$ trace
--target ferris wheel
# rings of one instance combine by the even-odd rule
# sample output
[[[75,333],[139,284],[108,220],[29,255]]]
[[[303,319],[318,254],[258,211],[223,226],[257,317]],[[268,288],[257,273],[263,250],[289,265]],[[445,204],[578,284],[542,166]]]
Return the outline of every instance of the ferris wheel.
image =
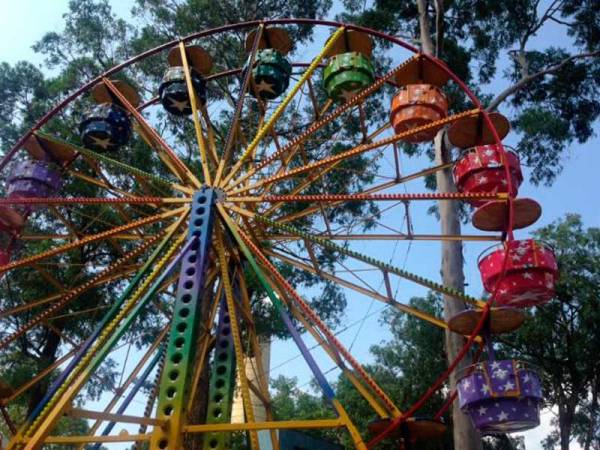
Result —
[[[338,428],[359,449],[375,448],[385,438],[395,439],[400,448],[416,448],[418,441],[439,439],[445,430],[440,418],[458,395],[459,405],[483,434],[520,431],[537,426],[542,398],[539,373],[523,361],[494,360],[493,335],[513,331],[523,323],[523,309],[550,301],[558,273],[553,251],[537,240],[515,240],[513,231],[533,224],[542,212],[533,199],[517,198],[522,176],[518,155],[501,144],[510,124],[500,113],[488,113],[464,83],[441,61],[392,36],[358,26],[305,18],[240,23],[200,32],[144,52],[90,81],[53,108],[5,154],[0,164],[7,194],[0,201],[0,269],[4,291],[12,280],[30,280],[44,295],[21,299],[0,311],[4,325],[0,352],[10,352],[21,338],[43,327],[53,329],[71,350],[19,386],[2,381],[0,410],[11,435],[8,449],[38,449],[51,443],[82,447],[128,441],[154,449],[181,449],[187,435],[202,435],[203,449],[230,449],[232,433],[243,433],[250,449],[281,448],[276,430]],[[401,411],[288,278],[289,270],[305,273],[467,337],[463,350],[411,408]],[[251,293],[263,291],[274,321],[279,321],[301,353],[336,418],[276,421],[270,406],[268,373],[263,369]],[[478,261],[488,299],[480,299],[386,262],[377,243],[402,240],[419,241],[445,240],[490,241],[491,248]],[[74,400],[134,323],[149,314],[157,314],[164,325],[103,412],[76,407]],[[481,234],[460,236],[430,235],[398,231],[398,204],[437,200],[466,202],[475,207],[472,222]],[[301,329],[312,335],[373,410],[368,434],[361,434],[306,345]],[[400,277],[471,306],[448,323],[396,300],[392,285]],[[400,143],[427,144],[445,127],[450,143],[463,151],[457,159],[403,175],[398,164]],[[430,418],[415,418],[422,406],[439,390],[472,346],[487,347],[487,358],[464,370],[442,410]],[[295,60],[290,28],[307,26],[329,35],[309,60]],[[406,193],[398,187],[441,171],[452,171],[458,192]],[[70,320],[99,311],[101,319],[83,342],[74,342],[52,326],[57,317]],[[131,76],[137,64],[150,62],[166,72],[152,95],[142,99]],[[192,127],[197,141],[192,158],[179,148],[176,134],[153,124],[161,113]],[[208,43],[245,34],[245,56],[233,66],[210,52]],[[60,373],[28,418],[10,407],[58,369]],[[336,261],[351,261],[376,271],[386,289],[375,289],[350,270],[340,271],[320,256],[324,251]],[[395,90],[384,127],[369,127],[370,101],[385,90]],[[57,435],[56,424],[73,416],[95,421],[86,435]],[[412,54],[390,70],[381,71],[372,54],[380,45],[393,54]],[[347,205],[374,205],[370,216],[357,214],[336,227],[337,209]],[[449,113],[449,88],[463,92],[471,108]],[[243,421],[232,424],[231,415],[236,379],[243,402]],[[55,122],[66,116],[79,119],[70,136],[59,132]],[[200,394],[206,399],[204,418],[194,422],[189,417]],[[144,415],[126,414],[134,397],[147,403]],[[310,111],[311,123],[297,124],[291,109]],[[111,433],[121,423],[138,424],[140,433]],[[92,247],[99,254],[93,262],[81,263],[81,252]],[[228,110],[228,129],[216,128],[215,122],[222,110]],[[198,393],[198,385],[208,367],[208,392]],[[364,184],[351,183],[357,171],[370,174]],[[257,376],[249,378],[245,361],[252,356]],[[171,294],[171,308],[155,301],[158,295]],[[117,298],[101,299],[109,289],[117,289]],[[148,382],[154,383],[149,395],[139,390]],[[377,234],[364,229],[368,222],[376,223]],[[266,417],[257,418],[256,398]],[[361,157],[362,169],[347,164]],[[396,164],[378,163],[385,156]]]

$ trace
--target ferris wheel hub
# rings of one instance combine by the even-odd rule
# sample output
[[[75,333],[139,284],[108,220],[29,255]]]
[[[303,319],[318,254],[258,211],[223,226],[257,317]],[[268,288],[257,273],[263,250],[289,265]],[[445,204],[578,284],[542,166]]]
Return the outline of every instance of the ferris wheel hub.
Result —
[[[226,193],[223,189],[219,188],[215,188],[211,187],[214,193],[214,202],[217,204],[223,203],[227,197]]]

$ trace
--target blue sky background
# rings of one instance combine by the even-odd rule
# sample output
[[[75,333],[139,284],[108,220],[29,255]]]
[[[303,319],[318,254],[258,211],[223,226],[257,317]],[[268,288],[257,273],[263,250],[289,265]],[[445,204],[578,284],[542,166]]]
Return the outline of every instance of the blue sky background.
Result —
[[[600,226],[600,219],[595,182],[600,166],[599,141],[596,137],[584,145],[573,145],[563,161],[565,168],[563,172],[551,187],[534,186],[525,181],[520,191],[521,196],[534,197],[543,207],[543,216],[532,229],[550,223],[568,212],[581,214],[586,226]],[[0,0],[0,41],[4,43],[0,52],[0,60],[13,64],[22,59],[41,65],[41,57],[33,52],[30,47],[47,31],[63,29],[62,15],[67,11],[68,0]],[[344,325],[360,322],[338,336],[361,361],[370,361],[369,347],[386,339],[388,334],[378,323],[380,303],[372,303],[370,299],[349,293],[349,305]],[[393,264],[435,280],[439,280],[439,243],[414,243],[408,252],[408,244],[402,241],[393,252]],[[310,382],[311,375],[299,358],[290,362],[286,362],[299,353],[290,342],[274,342],[271,365],[274,369],[271,377],[281,374],[298,376],[300,386]],[[469,294],[478,295],[482,292],[475,260],[486,244],[467,244],[464,249],[466,261],[465,271],[469,285]],[[412,217],[416,233],[438,233],[438,222],[425,213],[428,204],[412,203]],[[558,26],[548,25],[533,42],[538,46],[562,45],[565,38]],[[406,301],[412,296],[425,294],[425,290],[403,281],[393,287],[399,289],[398,301]],[[549,428],[545,425],[526,434],[527,449],[541,449],[539,443]],[[131,0],[111,0],[114,10],[119,16],[130,17]],[[409,173],[426,167],[427,162],[421,159],[403,158],[404,173]],[[324,371],[330,369],[333,365],[318,349],[313,352]],[[488,86],[488,92],[499,92],[506,86],[500,79]],[[423,192],[421,180],[408,185],[409,192]],[[504,142],[510,145],[516,142],[515,136],[510,134]],[[517,233],[517,238],[527,237],[527,229]],[[140,405],[134,403],[129,413],[135,414]],[[317,36],[315,46],[322,45],[323,36]],[[337,370],[327,374],[333,381],[337,376]],[[547,412],[542,416],[546,423],[552,415]],[[468,225],[462,232],[469,233],[475,231]],[[499,109],[509,116],[510,111],[503,106]],[[312,345],[312,340],[307,338],[308,345]],[[397,212],[399,220],[403,217]],[[361,251],[359,245],[355,249]]]

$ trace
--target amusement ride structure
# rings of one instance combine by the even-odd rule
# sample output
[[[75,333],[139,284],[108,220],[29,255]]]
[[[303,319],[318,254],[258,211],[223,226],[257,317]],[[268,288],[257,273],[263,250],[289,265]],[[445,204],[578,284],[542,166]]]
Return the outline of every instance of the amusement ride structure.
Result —
[[[38,327],[51,327],[54,316],[69,314],[88,291],[117,283],[122,289],[85,340],[20,387],[2,382],[0,409],[10,436],[9,449],[39,449],[51,443],[98,449],[102,443],[129,442],[140,448],[180,450],[187,436],[202,434],[203,449],[230,449],[232,432],[243,433],[249,449],[280,449],[276,430],[334,428],[346,434],[357,449],[375,448],[384,439],[395,439],[400,448],[417,448],[419,440],[438,440],[445,430],[440,418],[455,400],[483,434],[520,431],[537,426],[542,398],[539,374],[525,362],[494,359],[493,335],[515,330],[523,321],[522,309],[541,305],[552,298],[558,269],[552,251],[540,242],[514,239],[513,231],[535,223],[542,210],[534,200],[516,197],[523,177],[517,154],[504,148],[501,141],[509,131],[508,121],[498,113],[485,111],[475,96],[445,64],[398,39],[370,29],[330,21],[289,19],[241,23],[201,32],[154,48],[113,68],[71,94],[47,114],[3,156],[0,166],[5,184],[5,197],[0,200],[0,273],[5,283],[22,271],[30,271],[55,291],[44,298],[21,298],[21,304],[0,311],[5,324],[0,347],[3,352]],[[284,265],[305,272],[467,337],[463,350],[415,404],[402,412],[281,272]],[[276,421],[270,404],[268,375],[262,367],[248,276],[259,287],[306,362],[336,417],[313,420]],[[377,255],[377,241],[434,240],[492,241],[494,246],[480,258],[479,268],[488,298],[479,299],[389,264]],[[173,292],[171,307],[162,306],[168,323],[125,378],[118,393],[102,412],[82,409],[73,401],[134,323],[163,292]],[[472,221],[481,234],[454,236],[396,232],[400,214],[386,206],[429,200],[467,202],[475,208]],[[361,434],[309,350],[300,331],[311,334],[373,410],[368,434]],[[391,283],[399,277],[470,305],[448,323],[396,300]],[[445,126],[451,145],[463,150],[459,158],[406,175],[399,170],[398,142],[426,144]],[[93,243],[115,247],[120,255],[67,288],[44,271],[45,265],[61,265],[65,257]],[[193,124],[202,168],[196,172],[174,148],[167,133],[153,128],[150,111],[162,111]],[[332,229],[324,212],[349,202],[380,205],[379,228],[393,233],[348,232]],[[341,192],[321,181],[357,155],[373,159],[374,181],[362,191]],[[439,389],[472,347],[488,356],[465,370],[441,411],[431,418],[415,418],[423,404]],[[221,78],[240,80],[237,95],[230,95],[231,121],[223,139],[213,127],[208,106]],[[128,69],[149,59],[164,64],[165,74],[153,97],[143,100],[125,77]],[[289,60],[294,45],[286,29],[300,25],[331,34],[310,62]],[[338,129],[330,124],[355,122],[362,137],[357,145],[314,158],[302,150],[309,140],[336,141]],[[246,35],[247,60],[232,68],[207,51],[206,41],[234,33]],[[458,192],[401,193],[398,187],[441,170],[452,170]],[[313,121],[291,138],[278,135],[276,123],[300,97],[312,108]],[[163,161],[168,175],[153,173],[122,161],[134,133],[146,142],[148,154]],[[370,98],[383,89],[395,89],[387,124],[374,131],[365,126],[365,107]],[[385,288],[375,289],[350,270],[337,272],[318,260],[316,249],[329,252],[341,261],[353,261],[378,273]],[[27,418],[18,419],[10,406],[57,370],[48,391]],[[379,73],[372,54],[376,45],[410,56],[388,72]],[[56,137],[51,123],[66,110],[80,115],[80,126],[71,136]],[[72,417],[96,421],[86,435],[62,435],[54,431],[58,422]],[[472,107],[450,114],[446,88],[462,91]],[[244,421],[231,423],[231,412],[236,382],[244,404]],[[93,187],[94,197],[70,193],[71,179]],[[47,230],[40,221],[44,210],[57,216],[61,230]],[[199,397],[207,399],[204,419],[192,421],[190,412]],[[135,396],[147,404],[144,415],[125,414]],[[69,219],[83,213],[95,227],[92,234]],[[268,420],[257,421],[251,396],[261,400]],[[124,423],[140,425],[138,434],[111,431]],[[396,164],[386,171],[375,162],[385,153]],[[252,355],[257,366],[256,377],[248,377],[245,360]],[[208,371],[207,393],[197,391],[204,370]],[[158,374],[150,393],[140,388],[152,381],[151,373]],[[91,97],[96,104],[85,113],[81,107]],[[121,223],[102,219],[108,209]]]

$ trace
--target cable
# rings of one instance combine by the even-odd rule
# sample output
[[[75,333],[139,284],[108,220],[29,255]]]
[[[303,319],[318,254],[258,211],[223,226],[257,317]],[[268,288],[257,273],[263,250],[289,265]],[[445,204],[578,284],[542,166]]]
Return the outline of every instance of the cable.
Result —
[[[274,367],[271,368],[270,371],[273,371],[288,364],[293,361],[303,356],[299,353],[293,357],[288,359]],[[360,323],[364,319],[362,318],[358,320],[337,331],[334,335],[337,336]],[[390,306],[386,305],[381,308],[371,313],[367,318],[376,315],[384,310]],[[316,343],[308,349],[312,350],[322,346],[320,343]]]

